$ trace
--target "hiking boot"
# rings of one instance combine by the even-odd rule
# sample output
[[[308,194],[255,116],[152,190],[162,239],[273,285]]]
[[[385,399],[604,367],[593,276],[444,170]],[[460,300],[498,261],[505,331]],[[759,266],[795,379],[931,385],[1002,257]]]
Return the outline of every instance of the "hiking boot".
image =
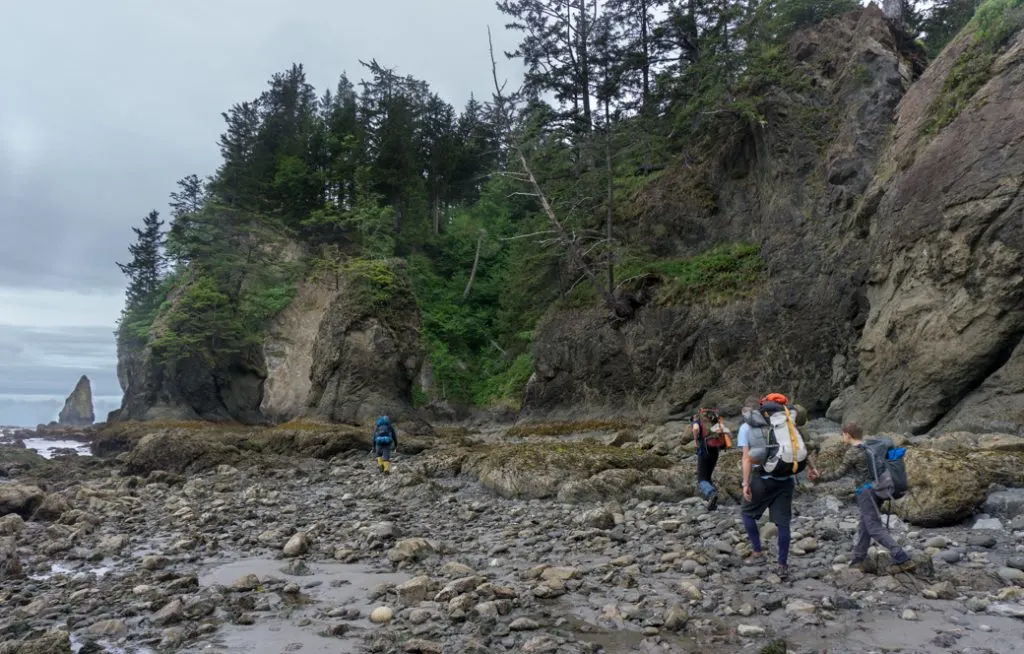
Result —
[[[717,493],[713,493],[707,502],[707,511],[714,511],[717,509],[719,498]]]
[[[784,565],[780,563],[778,563],[772,567],[772,572],[784,581],[788,580],[789,576],[789,569],[788,565]]]
[[[853,559],[849,564],[849,568],[857,570],[861,572],[865,572],[865,559]]]
[[[763,565],[765,560],[765,556],[764,552],[754,552],[744,559],[743,565],[748,566],[758,566]]]
[[[908,558],[907,560],[893,564],[890,568],[890,574],[896,574],[914,571],[917,564],[911,559]]]

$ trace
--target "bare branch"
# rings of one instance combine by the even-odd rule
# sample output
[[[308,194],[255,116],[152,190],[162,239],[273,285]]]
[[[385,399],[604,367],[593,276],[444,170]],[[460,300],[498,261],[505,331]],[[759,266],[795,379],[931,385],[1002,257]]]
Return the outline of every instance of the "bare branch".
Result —
[[[503,241],[510,241],[522,239],[551,234],[556,232],[552,230],[544,230],[540,231],[531,233],[508,237],[504,237],[499,240]]]

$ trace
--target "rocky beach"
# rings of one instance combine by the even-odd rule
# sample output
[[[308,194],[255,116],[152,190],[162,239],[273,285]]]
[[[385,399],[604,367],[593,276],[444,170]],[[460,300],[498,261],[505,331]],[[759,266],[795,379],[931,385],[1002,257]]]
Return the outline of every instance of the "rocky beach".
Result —
[[[976,654],[1024,651],[1024,491],[1003,489],[1004,473],[987,464],[967,485],[985,484],[981,497],[934,487],[937,481],[919,473],[917,491],[898,505],[892,529],[919,563],[916,572],[887,575],[887,552],[872,553],[874,568],[862,573],[847,566],[857,515],[844,482],[798,490],[790,580],[779,580],[765,567],[744,567],[742,557],[749,552],[736,504],[728,498],[712,513],[696,498],[691,455],[677,437],[682,424],[636,426],[593,424],[478,429],[438,429],[410,436],[389,477],[378,474],[364,434],[348,428],[306,425],[270,429],[126,425],[100,432],[92,448],[107,456],[59,456],[48,461],[27,448],[0,447],[0,607],[0,653],[197,652],[798,652],[951,652]],[[965,461],[993,457],[1020,471],[1024,440],[1015,436],[960,437],[923,442],[911,456]],[[809,428],[825,467],[834,453],[834,425],[820,421]],[[718,468],[723,493],[737,497],[738,459],[730,452]],[[762,527],[773,552],[772,524]]]

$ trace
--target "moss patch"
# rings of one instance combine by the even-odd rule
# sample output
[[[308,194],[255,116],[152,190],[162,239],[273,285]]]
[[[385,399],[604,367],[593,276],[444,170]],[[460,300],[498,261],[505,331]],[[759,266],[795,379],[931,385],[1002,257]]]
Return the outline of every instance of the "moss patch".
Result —
[[[634,428],[635,425],[620,421],[610,421],[593,420],[586,421],[550,422],[518,425],[505,432],[508,437],[548,436],[559,436],[591,431],[615,431]]]
[[[926,122],[925,130],[926,134],[934,134],[954,121],[982,87],[991,79],[993,63],[1012,37],[1024,27],[1024,0],[988,0],[977,11],[962,33],[969,43],[957,60],[946,79],[941,92],[930,108],[931,119]]]
[[[502,444],[477,448],[475,452],[479,457],[476,467],[495,469],[510,469],[521,471],[550,469],[558,471],[566,477],[586,478],[603,471],[613,469],[627,469],[645,471],[671,467],[672,463],[663,457],[633,449],[626,449],[587,442],[567,443],[546,442],[523,444]]]
[[[662,282],[654,298],[659,305],[676,305],[694,302],[704,302],[710,304],[720,304],[751,295],[756,289],[765,267],[765,263],[759,253],[760,248],[754,244],[736,243],[717,246],[696,256],[679,259],[668,259],[626,262],[618,273],[619,279],[627,279],[643,275],[656,275]]]

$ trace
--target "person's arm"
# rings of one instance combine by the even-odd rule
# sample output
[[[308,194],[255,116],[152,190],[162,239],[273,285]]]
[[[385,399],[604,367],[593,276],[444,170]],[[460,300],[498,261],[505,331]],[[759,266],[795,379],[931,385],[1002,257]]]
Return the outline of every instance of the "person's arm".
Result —
[[[753,464],[750,454],[749,439],[749,426],[745,424],[741,424],[737,436],[738,441],[737,444],[742,450],[742,493],[744,498],[749,501],[752,497],[751,487],[750,487]]]
[[[817,471],[817,481],[823,482],[832,482],[855,473],[864,458],[864,454],[859,448],[853,447],[849,447],[842,458],[840,462],[834,469]]]
[[[392,450],[396,450],[398,446],[397,430],[392,424],[391,428],[392,444]]]

